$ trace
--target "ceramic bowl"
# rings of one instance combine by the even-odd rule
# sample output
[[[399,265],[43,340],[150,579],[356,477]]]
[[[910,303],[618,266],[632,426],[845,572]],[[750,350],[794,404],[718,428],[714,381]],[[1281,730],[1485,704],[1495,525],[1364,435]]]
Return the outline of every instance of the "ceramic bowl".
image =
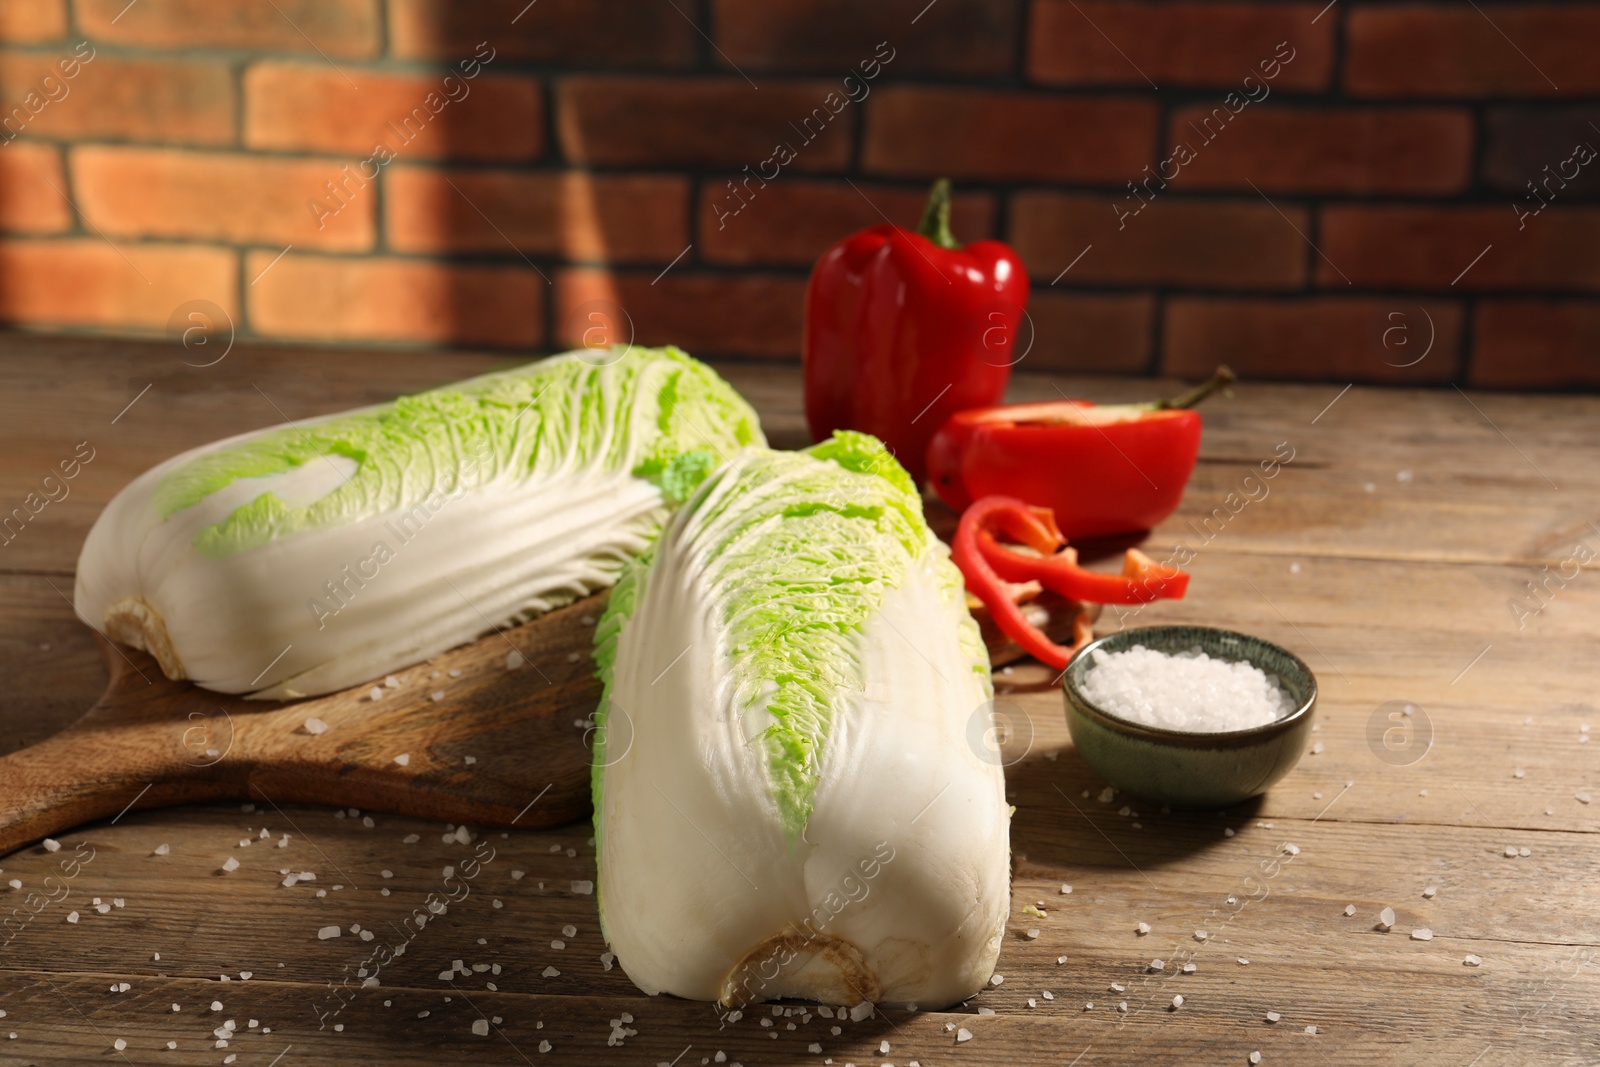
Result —
[[[1076,748],[1093,769],[1115,787],[1150,801],[1184,807],[1224,807],[1260,794],[1287,774],[1303,754],[1311,728],[1318,687],[1313,673],[1299,657],[1261,638],[1221,629],[1180,625],[1130,628],[1091,642],[1072,659],[1063,678],[1067,725]],[[1274,722],[1242,730],[1203,733],[1148,726],[1121,718],[1097,706],[1083,694],[1082,683],[1095,651],[1121,652],[1137,645],[1170,654],[1199,646],[1209,657],[1248,662],[1276,678],[1294,702],[1294,710]]]

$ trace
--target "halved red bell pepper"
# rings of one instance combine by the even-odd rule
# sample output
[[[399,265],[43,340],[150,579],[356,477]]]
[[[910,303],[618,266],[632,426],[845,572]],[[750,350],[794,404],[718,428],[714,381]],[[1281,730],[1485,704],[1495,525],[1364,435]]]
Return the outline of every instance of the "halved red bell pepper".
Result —
[[[1075,550],[1067,546],[1048,508],[1034,507],[1014,498],[992,496],[976,501],[962,513],[953,545],[953,558],[965,578],[967,589],[983,602],[1002,631],[1036,659],[1060,669],[1090,637],[1084,632],[1072,648],[1056,644],[1029,622],[1008,594],[1005,584],[1038,581],[1046,589],[1073,600],[1095,603],[1135,604],[1166,598],[1183,598],[1189,577],[1179,569],[1156,563],[1138,549],[1127,550],[1121,575],[1106,574],[1079,567]],[[995,534],[1002,534],[1032,549],[1037,555],[1025,554],[1000,544]]]
[[[1050,508],[1060,529],[1070,538],[1079,539],[1150,529],[1176,510],[1197,457],[1201,432],[1201,418],[1190,406],[1235,379],[1225,366],[1206,384],[1176,399],[1143,404],[1096,405],[1084,400],[1065,400],[970,409],[952,414],[929,443],[927,459],[930,480],[939,496],[958,512],[980,496],[1005,495]]]

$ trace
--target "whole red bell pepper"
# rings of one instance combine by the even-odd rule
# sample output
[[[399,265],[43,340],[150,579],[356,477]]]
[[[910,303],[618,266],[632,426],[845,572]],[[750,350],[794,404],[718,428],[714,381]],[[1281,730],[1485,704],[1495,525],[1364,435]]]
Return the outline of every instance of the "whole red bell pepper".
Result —
[[[929,478],[936,492],[953,510],[961,511],[977,498],[994,495],[1013,497],[1050,509],[1060,530],[1069,538],[1081,539],[1150,529],[1176,510],[1197,458],[1201,432],[1201,416],[1190,406],[1235,379],[1225,366],[1209,382],[1178,398],[1143,404],[1096,405],[1085,400],[1064,400],[973,409],[952,414],[929,443],[927,458]]]
[[[878,436],[921,486],[928,441],[953,411],[999,403],[1009,380],[1015,342],[1030,286],[1022,260],[1005,244],[987,239],[961,247],[949,230],[950,186],[943,178],[935,183],[918,233],[885,223],[869,227],[834,246],[815,265],[807,290],[802,344],[806,417],[813,437],[822,440],[838,429],[853,429]]]

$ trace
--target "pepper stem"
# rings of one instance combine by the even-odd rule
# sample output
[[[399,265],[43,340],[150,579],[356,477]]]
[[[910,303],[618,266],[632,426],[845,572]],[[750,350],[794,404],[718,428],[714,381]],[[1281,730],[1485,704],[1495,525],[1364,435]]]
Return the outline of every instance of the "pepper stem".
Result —
[[[1226,388],[1237,380],[1235,373],[1227,365],[1218,367],[1211,378],[1206,382],[1176,397],[1157,401],[1154,407],[1158,410],[1191,408],[1213,393]]]
[[[918,232],[940,247],[950,249],[956,249],[961,247],[950,230],[951,184],[947,178],[940,178],[933,183],[925,210],[918,227]]]

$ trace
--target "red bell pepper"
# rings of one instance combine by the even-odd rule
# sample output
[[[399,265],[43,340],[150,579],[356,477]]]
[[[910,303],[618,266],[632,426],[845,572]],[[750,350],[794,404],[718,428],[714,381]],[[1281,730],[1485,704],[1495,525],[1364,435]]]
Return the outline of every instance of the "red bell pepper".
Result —
[[[935,183],[918,233],[888,224],[871,226],[833,247],[815,265],[807,290],[802,344],[806,416],[812,436],[820,441],[839,429],[853,429],[878,436],[921,486],[928,441],[954,411],[999,403],[1009,379],[1014,344],[1030,285],[1021,259],[1005,244],[990,239],[960,246],[949,230],[950,185],[943,179]]]
[[[1060,670],[1092,636],[1086,627],[1076,633],[1073,647],[1060,646],[1028,621],[1009,594],[1006,584],[1037,581],[1045,588],[1072,600],[1096,603],[1144,603],[1163,598],[1183,598],[1189,577],[1178,569],[1158,564],[1136,549],[1127,550],[1122,575],[1105,574],[1079,567],[1075,550],[1066,545],[1049,509],[1030,506],[1012,498],[992,496],[977,500],[962,513],[953,544],[952,557],[963,574],[968,591],[985,604],[1000,630],[1038,660]],[[998,532],[1033,549],[1038,555],[1027,555],[1001,545],[995,536]]]
[[[1235,379],[1225,366],[1209,382],[1176,399],[1143,404],[1096,405],[1084,400],[1063,400],[958,411],[945,422],[929,444],[927,459],[930,480],[939,496],[958,512],[983,495],[1005,495],[1050,508],[1066,537],[1077,539],[1132,532],[1151,528],[1176,510],[1198,454],[1202,422],[1191,406]]]

